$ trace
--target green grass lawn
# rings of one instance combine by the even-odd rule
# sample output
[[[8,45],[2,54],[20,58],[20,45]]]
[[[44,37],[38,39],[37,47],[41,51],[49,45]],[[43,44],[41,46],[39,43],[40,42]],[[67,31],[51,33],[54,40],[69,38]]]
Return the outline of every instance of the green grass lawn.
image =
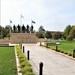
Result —
[[[0,75],[17,75],[16,62],[15,58],[15,54],[14,47],[0,47]]]
[[[71,42],[67,41],[64,42],[64,41],[59,42],[62,44],[60,45],[59,46],[59,50],[63,50],[63,51],[72,53],[75,48],[75,42]]]
[[[75,41],[57,41],[60,42],[60,46],[59,44],[58,49],[62,52],[66,54],[71,55],[73,54],[73,50],[75,49]],[[56,46],[50,46],[51,49],[56,49]]]

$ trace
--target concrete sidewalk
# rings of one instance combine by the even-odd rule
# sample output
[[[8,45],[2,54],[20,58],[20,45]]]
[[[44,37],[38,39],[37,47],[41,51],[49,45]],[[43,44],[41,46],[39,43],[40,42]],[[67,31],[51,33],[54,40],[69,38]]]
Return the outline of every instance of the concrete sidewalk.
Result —
[[[25,55],[27,55],[27,52],[29,49],[30,53],[30,61],[34,70],[36,74],[37,75],[39,75],[39,63],[42,62],[43,62],[44,66],[43,67],[43,75],[75,75],[75,61],[65,57],[59,54],[58,54],[54,51],[50,50],[46,48],[41,47],[36,45],[24,45],[25,47]]]

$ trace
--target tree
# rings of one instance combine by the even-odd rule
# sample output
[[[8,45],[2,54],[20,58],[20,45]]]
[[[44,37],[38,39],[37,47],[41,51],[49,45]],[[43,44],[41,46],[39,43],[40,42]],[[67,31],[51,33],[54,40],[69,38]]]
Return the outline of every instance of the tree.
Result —
[[[9,37],[10,36],[9,31],[11,28],[12,27],[8,25],[6,26],[5,27],[5,28],[0,26],[0,39],[5,37]]]
[[[40,32],[45,32],[45,30],[43,26],[40,26],[38,30]]]
[[[62,38],[62,33],[61,32],[57,32],[59,40],[60,39]]]
[[[55,40],[56,38],[58,41],[58,35],[56,34],[55,33],[53,37],[54,37]]]
[[[2,38],[7,37],[7,34],[9,34],[9,31],[8,33],[6,28],[2,28]]]
[[[68,25],[65,29],[63,35],[63,36],[66,40],[68,36],[72,27],[70,26],[72,25]]]
[[[0,33],[1,35],[2,27],[2,26],[0,26]]]
[[[10,25],[6,25],[5,27],[8,31],[9,30],[11,29],[12,31],[12,27]]]
[[[72,29],[71,29],[67,39],[69,40],[73,40],[74,37],[75,39],[75,26],[72,26]]]
[[[44,38],[44,36],[42,32],[36,32],[36,36],[39,38]]]
[[[3,38],[3,34],[2,33],[3,28],[4,27],[0,26],[0,39]]]
[[[52,36],[50,32],[48,31],[46,31],[45,36],[47,39],[52,38]]]
[[[72,35],[68,35],[67,39],[68,41],[72,41],[73,40],[73,36]]]
[[[10,37],[10,29],[12,32],[12,27],[10,25],[6,25],[5,27],[6,31],[6,36],[9,37]]]
[[[54,39],[58,39],[57,40],[62,38],[62,33],[60,32],[58,32],[54,34]]]

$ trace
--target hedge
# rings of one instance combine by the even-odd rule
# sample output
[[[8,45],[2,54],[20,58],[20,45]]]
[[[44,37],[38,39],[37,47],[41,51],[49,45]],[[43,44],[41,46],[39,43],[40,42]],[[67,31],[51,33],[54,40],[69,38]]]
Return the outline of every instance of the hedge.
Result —
[[[30,63],[22,52],[22,50],[21,50],[19,45],[16,45],[17,57],[18,55],[20,66],[21,70],[19,71],[23,74],[21,75],[35,75],[35,73],[33,71],[32,67]]]

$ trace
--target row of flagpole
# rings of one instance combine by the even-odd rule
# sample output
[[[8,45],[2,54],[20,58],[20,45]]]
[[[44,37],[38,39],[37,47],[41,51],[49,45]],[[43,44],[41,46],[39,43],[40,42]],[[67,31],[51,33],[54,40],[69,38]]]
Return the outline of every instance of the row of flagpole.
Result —
[[[22,27],[22,18],[24,18],[24,17],[21,13],[20,16],[20,24]],[[34,24],[37,23],[31,19],[31,26],[33,22]],[[10,24],[14,22],[10,19],[9,25],[12,25]]]

